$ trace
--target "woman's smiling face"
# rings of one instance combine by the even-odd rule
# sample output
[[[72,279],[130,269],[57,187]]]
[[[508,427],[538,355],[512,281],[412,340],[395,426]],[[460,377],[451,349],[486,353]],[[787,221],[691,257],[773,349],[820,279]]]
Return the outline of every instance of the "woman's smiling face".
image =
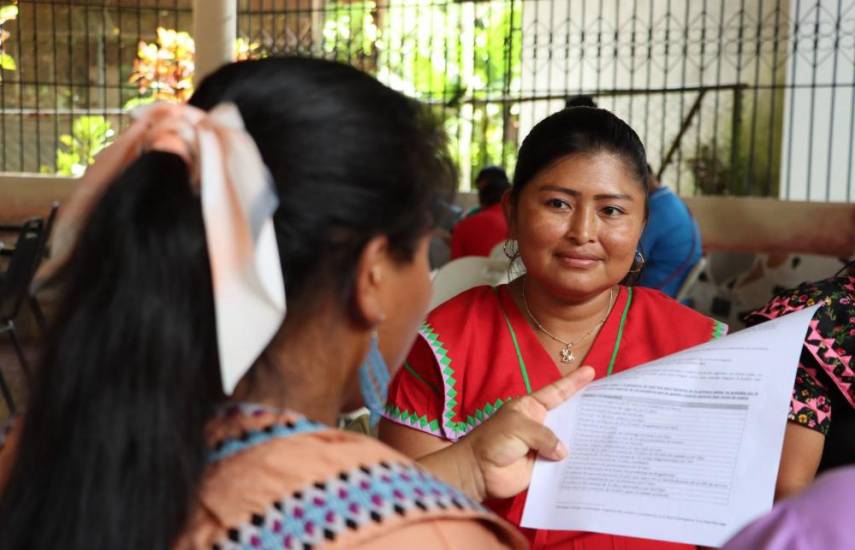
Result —
[[[645,221],[645,188],[626,162],[612,152],[576,153],[559,159],[539,172],[525,185],[515,202],[510,198],[506,202],[510,223],[510,237],[518,241],[520,254],[529,276],[555,296],[572,300],[588,297],[603,291],[620,282],[630,270]]]

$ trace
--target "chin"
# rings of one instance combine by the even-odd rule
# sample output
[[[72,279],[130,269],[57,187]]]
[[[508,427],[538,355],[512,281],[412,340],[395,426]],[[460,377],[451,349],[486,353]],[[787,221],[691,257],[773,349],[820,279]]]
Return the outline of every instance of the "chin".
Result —
[[[566,292],[576,293],[581,292],[592,292],[608,286],[608,281],[600,274],[587,271],[582,271],[563,269],[556,272],[557,277],[552,277],[554,286]]]
[[[557,295],[572,299],[577,298],[583,298],[605,291],[617,283],[606,281],[599,277],[594,278],[580,277],[564,277],[560,279],[549,283],[549,287],[552,292]]]

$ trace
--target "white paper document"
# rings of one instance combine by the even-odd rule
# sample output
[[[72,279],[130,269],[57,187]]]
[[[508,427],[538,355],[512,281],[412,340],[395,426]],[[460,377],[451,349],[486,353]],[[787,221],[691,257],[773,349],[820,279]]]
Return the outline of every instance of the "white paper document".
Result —
[[[569,448],[569,457],[561,462],[537,460],[522,520],[523,527],[597,532],[719,547],[748,522],[771,508],[787,413],[801,349],[815,306],[695,347],[594,382],[548,415],[546,423]]]

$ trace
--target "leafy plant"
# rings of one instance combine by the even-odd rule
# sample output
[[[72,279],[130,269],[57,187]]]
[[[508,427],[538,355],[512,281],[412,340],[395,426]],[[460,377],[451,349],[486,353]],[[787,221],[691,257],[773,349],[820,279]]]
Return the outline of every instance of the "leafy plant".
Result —
[[[88,165],[92,163],[96,154],[110,144],[114,133],[109,121],[99,115],[77,117],[73,122],[71,134],[64,134],[59,137],[60,145],[56,152],[56,171],[58,175],[78,177],[82,175]],[[41,172],[51,172],[47,167],[43,167]]]
[[[346,2],[331,1],[325,5],[325,19],[322,31],[323,40],[322,45],[324,53],[340,61],[362,66],[373,65],[379,50],[380,30],[376,23],[376,3],[371,0],[366,1]]]
[[[127,102],[123,108],[128,109],[158,100],[181,102],[187,100],[192,95],[193,87],[195,43],[189,33],[158,27],[156,41],[149,43],[141,40],[129,81],[138,86],[141,96]],[[243,60],[267,56],[257,43],[241,37],[236,39],[234,47],[236,60]]]
[[[242,61],[252,59],[258,59],[267,57],[267,53],[263,51],[259,43],[243,37],[239,37],[235,39],[234,49],[236,61]]]
[[[17,18],[19,12],[17,5],[12,4],[0,7],[0,80],[2,80],[2,71],[15,71],[17,67],[14,58],[5,51],[5,41],[10,37],[10,33],[3,28],[4,24]]]
[[[728,112],[718,123],[720,139],[710,138],[698,148],[697,152],[684,161],[693,177],[696,192],[703,195],[768,196],[778,196],[779,189],[781,144],[783,118],[779,112],[772,112],[772,105],[783,106],[783,89],[758,92],[757,100],[748,98],[737,102],[738,108],[753,112],[754,124],[743,124],[740,117]],[[772,102],[772,94],[777,95]]]
[[[157,41],[150,43],[140,41],[130,81],[138,86],[141,94],[158,100],[177,101],[186,101],[193,92],[193,75],[195,68],[194,60],[195,46],[193,39],[188,33],[157,27]]]
[[[506,40],[507,31],[521,20],[521,8],[489,2],[477,3],[462,3],[451,0],[388,0],[380,11],[373,0],[350,2],[328,2],[325,7],[325,20],[322,33],[322,49],[326,55],[340,61],[350,63],[375,73],[379,79],[397,90],[432,104],[445,125],[454,159],[462,169],[464,188],[474,174],[486,164],[500,164],[510,168],[515,159],[517,110],[503,103],[491,101],[518,85],[521,71],[521,33],[515,32]]]

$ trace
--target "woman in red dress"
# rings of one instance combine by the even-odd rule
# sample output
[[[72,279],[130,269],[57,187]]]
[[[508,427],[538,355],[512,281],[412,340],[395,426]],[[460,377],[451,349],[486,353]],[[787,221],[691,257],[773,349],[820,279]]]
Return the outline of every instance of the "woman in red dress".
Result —
[[[691,310],[655,290],[631,287],[626,284],[643,266],[636,248],[647,217],[647,171],[644,147],[631,127],[606,110],[578,107],[558,112],[536,125],[521,146],[512,191],[503,199],[511,239],[518,244],[508,255],[523,264],[526,274],[499,288],[479,287],[462,293],[431,312],[405,364],[393,381],[380,431],[381,440],[413,457],[426,457],[457,441],[465,442],[471,430],[488,419],[510,399],[532,393],[585,365],[593,366],[599,378],[693,346],[725,333],[727,327]],[[522,529],[534,548],[617,549],[635,550],[685,548],[678,544],[594,533]],[[502,493],[491,492],[487,504],[504,518],[519,526],[525,502],[528,476],[521,476],[520,484],[502,484]],[[453,472],[459,465],[447,460],[444,467]]]

